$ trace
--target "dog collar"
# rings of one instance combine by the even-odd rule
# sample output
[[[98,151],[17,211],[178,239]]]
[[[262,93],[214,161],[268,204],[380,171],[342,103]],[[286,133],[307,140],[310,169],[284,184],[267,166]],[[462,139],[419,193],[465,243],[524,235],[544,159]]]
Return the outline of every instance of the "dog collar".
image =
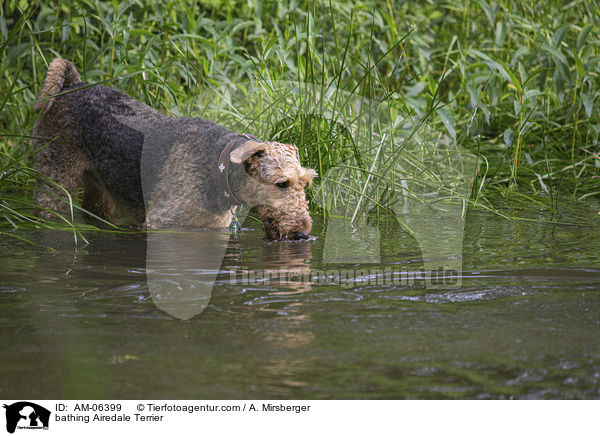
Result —
[[[221,192],[223,196],[229,200],[234,202],[234,204],[243,204],[233,193],[230,184],[229,179],[230,153],[233,145],[237,143],[240,137],[238,136],[230,141],[221,152],[218,161],[218,178]],[[257,140],[254,136],[245,134],[241,134],[241,136],[249,140]]]

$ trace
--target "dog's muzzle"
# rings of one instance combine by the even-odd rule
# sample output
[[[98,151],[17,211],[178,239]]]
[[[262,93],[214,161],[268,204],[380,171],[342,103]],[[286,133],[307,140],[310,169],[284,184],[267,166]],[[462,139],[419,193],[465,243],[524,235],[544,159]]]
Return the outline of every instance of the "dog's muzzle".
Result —
[[[266,218],[263,223],[263,228],[265,235],[264,239],[269,241],[282,240],[305,240],[310,238],[309,234],[312,227],[312,220],[308,218],[304,220],[302,230],[292,230],[282,234],[278,228],[277,223],[273,218]]]

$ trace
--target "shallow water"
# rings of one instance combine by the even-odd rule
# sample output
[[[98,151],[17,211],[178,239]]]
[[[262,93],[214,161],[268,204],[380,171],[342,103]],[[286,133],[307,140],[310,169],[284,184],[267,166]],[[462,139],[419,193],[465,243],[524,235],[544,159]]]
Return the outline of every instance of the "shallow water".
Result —
[[[600,398],[600,238],[593,211],[585,223],[575,216],[559,217],[571,226],[507,220],[483,211],[470,211],[466,221],[460,284],[427,288],[419,278],[404,283],[380,284],[348,280],[333,284],[319,278],[319,274],[334,267],[323,263],[324,227],[316,221],[313,241],[266,244],[257,225],[248,219],[244,232],[231,238],[207,308],[187,321],[175,318],[154,305],[147,279],[148,242],[144,234],[86,233],[89,243],[75,248],[72,233],[56,231],[23,232],[18,234],[59,251],[51,252],[7,236],[0,238],[0,345],[3,357],[0,367],[0,398],[197,398],[295,398]],[[411,272],[424,266],[419,246],[413,237],[401,231],[387,231],[381,242],[381,258],[378,264],[343,264],[345,270],[370,270],[392,266]],[[167,263],[181,263],[181,254],[194,245],[194,238],[181,238],[160,253]],[[249,273],[283,269],[296,271],[301,277],[248,283]],[[515,210],[511,214],[537,219],[552,219],[547,212]],[[164,275],[177,279],[177,272],[166,268],[151,273]],[[187,273],[201,276],[207,272],[188,268]],[[214,237],[223,238],[223,232],[214,232]]]

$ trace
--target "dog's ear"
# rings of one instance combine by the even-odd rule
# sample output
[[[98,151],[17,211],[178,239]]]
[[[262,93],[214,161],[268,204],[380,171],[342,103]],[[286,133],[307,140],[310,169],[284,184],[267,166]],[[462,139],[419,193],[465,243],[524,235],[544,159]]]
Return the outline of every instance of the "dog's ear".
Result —
[[[268,144],[249,140],[244,143],[238,147],[230,153],[230,161],[235,164],[240,164],[248,159],[255,154],[266,150]]]

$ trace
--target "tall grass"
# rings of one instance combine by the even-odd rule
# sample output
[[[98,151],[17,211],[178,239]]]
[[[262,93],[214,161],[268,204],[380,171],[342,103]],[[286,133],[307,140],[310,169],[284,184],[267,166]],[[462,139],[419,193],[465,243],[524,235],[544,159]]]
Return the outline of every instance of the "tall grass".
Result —
[[[289,0],[285,1],[208,0],[202,1],[48,1],[41,5],[20,0],[9,0],[0,5],[0,190],[0,217],[7,226],[48,225],[35,220],[31,194],[37,176],[31,169],[30,133],[36,115],[30,110],[50,61],[57,55],[74,61],[86,82],[107,82],[154,107],[172,113],[190,98],[228,88],[244,92],[245,83],[263,89],[278,81],[290,81],[337,88],[385,106],[396,113],[416,121],[432,141],[452,142],[473,152],[480,160],[471,197],[474,203],[492,208],[497,195],[556,207],[562,200],[590,201],[600,195],[600,7],[587,0],[534,2],[525,0],[468,0],[419,2],[366,0],[361,2]],[[292,124],[283,126],[273,121],[269,134],[299,143],[304,163],[324,174],[353,151],[349,136],[318,116],[294,116]],[[365,175],[373,166],[360,160],[356,163]]]

